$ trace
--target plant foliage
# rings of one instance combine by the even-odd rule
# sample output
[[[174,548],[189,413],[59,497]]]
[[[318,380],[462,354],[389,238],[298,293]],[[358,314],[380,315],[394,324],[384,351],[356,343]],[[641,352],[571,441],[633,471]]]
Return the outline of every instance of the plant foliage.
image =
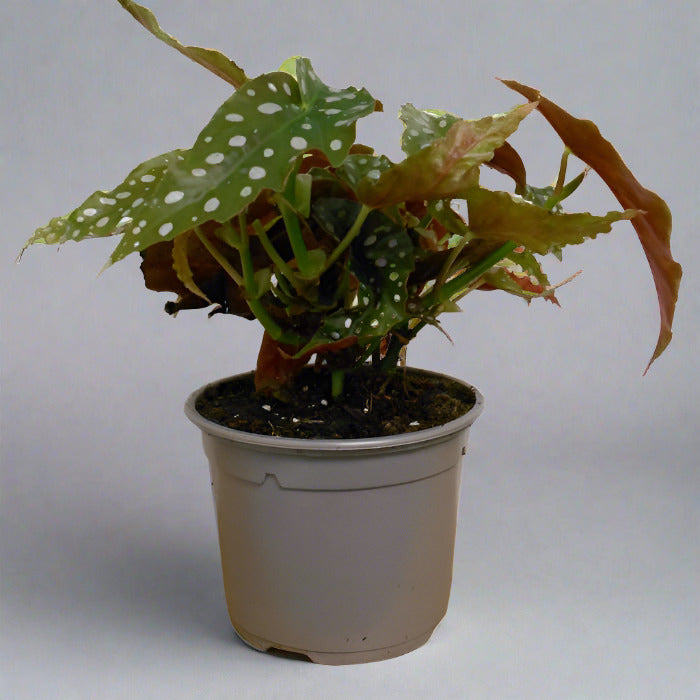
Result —
[[[668,345],[681,272],[670,251],[670,214],[662,199],[642,187],[592,122],[576,119],[532,89],[511,81],[503,82],[529,100],[504,113],[469,121],[439,110],[421,110],[408,103],[402,109],[404,159],[396,163],[356,141],[356,122],[382,107],[365,89],[328,87],[305,58],[290,59],[277,71],[249,79],[237,65],[216,51],[183,45],[161,29],[151,11],[129,0],[118,2],[158,38],[234,85],[235,92],[218,108],[189,149],[174,150],[143,162],[112,190],[94,192],[74,210],[38,229],[27,243],[57,244],[102,236],[120,237],[107,266],[138,251],[147,288],[176,293],[177,299],[166,304],[167,312],[211,307],[211,313],[228,313],[259,321],[264,329],[256,376],[258,390],[283,393],[285,384],[313,356],[339,373],[372,359],[388,368],[395,366],[408,342],[426,325],[438,325],[441,312],[458,310],[457,301],[472,290],[501,290],[529,300],[540,297],[556,303],[555,291],[541,267],[540,258],[610,231],[613,223],[631,218],[650,264],[659,297],[662,330],[651,361]],[[566,147],[555,186],[539,189],[528,184],[524,163],[507,140],[534,109],[542,112]],[[602,215],[563,212],[561,202],[581,184],[583,173],[566,182],[568,153],[572,153],[602,176],[624,209]],[[488,190],[479,184],[480,166],[492,167],[513,179],[514,192]]]

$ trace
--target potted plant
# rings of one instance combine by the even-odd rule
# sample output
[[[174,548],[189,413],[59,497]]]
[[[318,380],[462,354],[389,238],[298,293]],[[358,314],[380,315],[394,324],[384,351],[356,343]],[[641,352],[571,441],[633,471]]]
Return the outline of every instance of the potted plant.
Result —
[[[614,223],[628,219],[634,226],[651,268],[659,299],[661,327],[650,365],[668,346],[681,272],[670,251],[671,214],[661,198],[642,187],[592,122],[577,119],[531,88],[512,81],[502,81],[527,101],[504,113],[469,121],[442,111],[402,107],[404,159],[396,163],[355,141],[355,123],[383,107],[365,89],[327,87],[306,58],[289,59],[279,70],[252,78],[220,52],[183,45],[163,31],[149,10],[128,0],[119,3],[155,36],[231,83],[236,90],[216,111],[190,149],[173,150],[140,164],[113,190],[94,192],[78,208],[38,229],[25,246],[107,236],[121,237],[106,267],[138,252],[147,288],[177,294],[164,308],[171,315],[196,307],[260,322],[262,340],[255,372],[217,381],[194,392],[185,405],[188,417],[200,427],[211,470],[229,615],[238,634],[255,648],[291,651],[325,663],[369,661],[403,654],[425,642],[445,612],[450,591],[461,460],[469,428],[483,407],[480,392],[459,380],[405,367],[405,347],[426,326],[440,327],[440,314],[457,310],[459,299],[476,290],[500,290],[530,300],[540,298],[557,304],[555,289],[540,266],[542,257],[610,231]],[[555,184],[539,189],[528,184],[525,166],[508,139],[532,111],[540,111],[565,145]],[[605,214],[565,213],[561,204],[577,189],[589,169],[598,173],[623,208]],[[488,190],[478,182],[482,165],[500,171],[513,192]],[[571,154],[585,163],[585,171],[566,178]]]

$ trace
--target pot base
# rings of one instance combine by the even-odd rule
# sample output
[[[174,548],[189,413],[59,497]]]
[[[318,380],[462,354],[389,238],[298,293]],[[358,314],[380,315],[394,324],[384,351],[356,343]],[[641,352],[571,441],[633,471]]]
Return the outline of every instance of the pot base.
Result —
[[[234,630],[239,638],[247,645],[257,651],[269,653],[281,652],[284,656],[291,656],[314,663],[326,665],[347,665],[374,662],[394,658],[413,651],[426,643],[432,635],[434,629],[402,643],[377,649],[370,649],[357,651],[337,652],[318,651],[282,646],[256,636],[238,626],[234,626]]]

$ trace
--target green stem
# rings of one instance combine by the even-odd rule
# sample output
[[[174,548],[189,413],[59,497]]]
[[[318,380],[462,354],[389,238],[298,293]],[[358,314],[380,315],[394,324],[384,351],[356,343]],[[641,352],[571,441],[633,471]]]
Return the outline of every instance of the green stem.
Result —
[[[429,307],[436,303],[444,302],[452,298],[465,289],[494,265],[507,256],[517,248],[518,244],[511,241],[500,247],[495,251],[487,256],[480,262],[470,268],[461,274],[445,283],[441,288],[433,290],[428,296],[425,305]]]
[[[357,236],[360,232],[363,224],[373,208],[363,204],[360,210],[350,229],[343,239],[331,253],[327,260],[324,268],[324,272],[332,266]]]
[[[345,370],[333,370],[331,373],[331,388],[332,398],[335,399],[339,398],[343,393],[344,380],[345,374]]]
[[[265,229],[258,219],[253,224],[256,234],[262,245],[265,251],[282,275],[289,281],[297,292],[301,292],[301,285],[294,272],[279,254],[270,240]]]
[[[287,199],[280,195],[276,195],[275,200],[282,215],[293,252],[297,262],[297,266],[302,277],[306,276],[310,273],[308,255],[308,250],[304,241],[298,217],[296,212]]]
[[[564,150],[560,163],[560,167],[558,175],[557,181],[554,188],[554,196],[560,193],[564,185],[567,167],[568,159],[571,151],[567,146]]]
[[[426,326],[428,322],[424,320],[420,320],[411,328],[410,322],[401,327],[393,332],[386,354],[380,364],[381,371],[390,371],[398,366],[402,357],[402,353],[421,330]]]
[[[254,270],[249,244],[249,236],[247,230],[247,224],[245,214],[239,214],[239,220],[240,242],[239,250],[246,294],[247,298],[254,299],[258,297],[257,288],[255,283]]]
[[[245,287],[244,279],[231,264],[198,227],[194,227],[195,232],[203,245],[216,261],[233,280],[240,287]]]
[[[252,269],[252,262],[247,244],[247,232],[242,231],[242,242],[245,236],[245,247],[247,255],[240,251],[244,273],[244,278],[239,274],[222,254],[204,234],[199,227],[195,227],[194,231],[204,246],[221,267],[225,270],[238,286],[246,290],[246,297],[250,294],[250,289],[254,288],[254,277],[252,277],[252,287],[249,280]],[[256,318],[275,341],[285,339],[285,334],[263,306],[259,299],[246,298],[247,305]],[[289,337],[290,342],[294,342],[296,338]],[[243,250],[244,245],[240,246]]]
[[[257,320],[275,341],[285,340],[285,333],[269,314],[259,299],[246,299],[246,303]],[[290,341],[294,339],[290,337],[286,339]]]
[[[565,199],[573,193],[580,185],[587,174],[587,170],[584,170],[577,176],[559,190],[549,197],[545,202],[543,206],[549,210],[553,209],[557,204]]]
[[[274,340],[278,341],[283,338],[284,332],[268,312],[258,297],[258,291],[255,279],[252,257],[250,252],[249,239],[245,214],[240,214],[239,219],[239,225],[241,240],[239,251],[241,258],[246,296],[246,303],[257,319]]]
[[[439,288],[442,287],[450,272],[454,263],[465,246],[468,242],[468,236],[463,234],[461,239],[457,245],[450,251],[450,254],[444,264],[435,282],[435,288]]]

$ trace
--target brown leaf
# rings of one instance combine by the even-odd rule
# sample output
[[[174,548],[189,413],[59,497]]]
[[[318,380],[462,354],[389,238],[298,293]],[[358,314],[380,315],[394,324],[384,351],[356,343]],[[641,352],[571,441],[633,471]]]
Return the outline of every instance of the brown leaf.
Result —
[[[130,0],[118,0],[122,6],[141,24],[157,38],[215,74],[238,89],[247,79],[244,72],[230,59],[216,50],[192,46],[184,46],[176,39],[161,29],[154,15],[149,9]]]
[[[485,165],[511,177],[516,183],[516,192],[521,193],[526,188],[526,170],[523,161],[518,153],[507,141],[501,146],[494,151],[494,157],[488,162]]]
[[[272,338],[272,336],[265,330],[258,355],[255,376],[255,388],[257,392],[262,393],[272,394],[290,381],[308,361],[311,353],[296,359],[294,355],[297,349],[291,346],[282,344]]]
[[[257,392],[273,394],[290,382],[307,363],[314,354],[319,355],[335,352],[351,347],[357,343],[357,336],[350,336],[334,342],[320,344],[302,355],[296,356],[301,348],[276,341],[265,331],[258,356],[255,374],[255,386]]]
[[[514,81],[504,80],[504,84],[532,101],[538,101],[538,109],[549,122],[565,144],[574,154],[598,173],[624,208],[641,210],[632,221],[650,266],[658,296],[660,312],[660,330],[657,344],[645,372],[668,345],[672,336],[672,324],[682,272],[681,266],[673,259],[670,248],[672,217],[667,205],[658,195],[642,186],[627,167],[611,143],[604,138],[593,122],[576,118],[540,94],[537,90]]]
[[[209,302],[196,294],[181,281],[173,266],[173,241],[163,241],[152,246],[141,252],[142,259],[141,268],[147,289],[160,292],[172,292],[178,295],[178,302],[169,302],[168,307],[169,313],[187,309],[204,308],[212,304],[219,304],[225,312],[251,319],[253,317],[245,300],[241,289],[230,279],[194,233],[190,231],[180,235],[187,237],[187,256],[193,283],[209,298]],[[213,233],[213,226],[204,226],[208,236],[215,240],[219,248],[228,252],[235,266],[239,265],[237,253],[223,244]]]

